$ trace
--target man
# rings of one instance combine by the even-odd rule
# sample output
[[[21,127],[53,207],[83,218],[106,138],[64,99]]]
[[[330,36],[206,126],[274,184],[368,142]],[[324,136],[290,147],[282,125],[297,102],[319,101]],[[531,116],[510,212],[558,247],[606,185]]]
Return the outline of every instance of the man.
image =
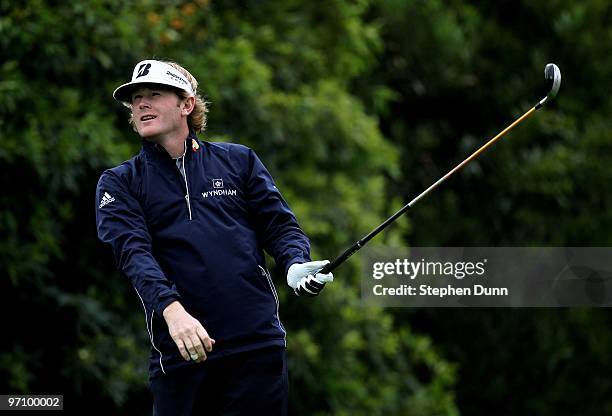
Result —
[[[286,414],[288,386],[285,347],[285,331],[279,319],[277,295],[265,262],[264,249],[273,257],[297,295],[316,296],[334,276],[316,274],[328,261],[310,262],[308,241],[264,166],[253,150],[241,145],[200,141],[195,134],[205,129],[207,106],[197,93],[197,82],[191,74],[176,63],[146,59],[135,66],[131,81],[117,88],[112,95],[131,110],[130,122],[142,139],[142,149],[138,155],[101,175],[97,188],[96,217],[99,238],[112,246],[118,268],[132,283],[145,311],[146,326],[151,344],[150,377],[155,415],[189,415],[201,411],[207,414]]]

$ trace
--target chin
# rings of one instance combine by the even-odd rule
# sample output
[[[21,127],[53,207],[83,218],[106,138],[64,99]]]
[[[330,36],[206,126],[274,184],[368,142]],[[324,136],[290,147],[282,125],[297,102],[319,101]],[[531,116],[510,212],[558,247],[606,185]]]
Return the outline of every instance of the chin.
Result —
[[[143,138],[153,139],[155,137],[159,135],[159,132],[155,129],[148,127],[141,128],[137,128],[138,134]]]

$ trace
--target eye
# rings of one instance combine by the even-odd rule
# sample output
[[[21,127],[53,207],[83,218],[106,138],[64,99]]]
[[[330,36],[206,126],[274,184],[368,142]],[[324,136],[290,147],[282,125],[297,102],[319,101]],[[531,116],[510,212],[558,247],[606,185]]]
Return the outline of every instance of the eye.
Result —
[[[158,96],[162,94],[159,92],[154,91],[153,93],[152,91],[152,96]]]

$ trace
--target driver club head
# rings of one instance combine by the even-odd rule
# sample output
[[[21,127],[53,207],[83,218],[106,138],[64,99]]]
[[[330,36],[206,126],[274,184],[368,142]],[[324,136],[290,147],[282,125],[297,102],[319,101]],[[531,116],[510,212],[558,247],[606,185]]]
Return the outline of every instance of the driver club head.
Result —
[[[560,87],[561,81],[561,74],[560,70],[557,65],[553,63],[548,63],[545,68],[545,78],[549,87],[549,91],[546,98],[550,99],[554,98],[557,94]]]

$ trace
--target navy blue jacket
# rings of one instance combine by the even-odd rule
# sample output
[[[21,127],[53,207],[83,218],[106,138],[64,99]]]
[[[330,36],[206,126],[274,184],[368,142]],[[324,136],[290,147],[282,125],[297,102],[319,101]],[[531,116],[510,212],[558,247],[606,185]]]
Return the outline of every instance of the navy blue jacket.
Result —
[[[269,346],[285,346],[285,331],[279,319],[277,294],[265,264],[264,249],[275,259],[277,266],[285,275],[290,264],[310,261],[309,242],[275,185],[271,176],[253,150],[238,144],[200,142],[193,133],[186,140],[185,179],[164,147],[145,140],[138,155],[116,167],[105,171],[99,179],[96,198],[96,216],[98,235],[102,241],[111,245],[118,268],[132,283],[144,307],[147,329],[151,343],[150,377],[155,377],[195,363],[184,361],[170,336],[161,312],[176,299],[198,320],[216,342],[208,359]],[[192,148],[192,141],[196,139],[199,149]]]

